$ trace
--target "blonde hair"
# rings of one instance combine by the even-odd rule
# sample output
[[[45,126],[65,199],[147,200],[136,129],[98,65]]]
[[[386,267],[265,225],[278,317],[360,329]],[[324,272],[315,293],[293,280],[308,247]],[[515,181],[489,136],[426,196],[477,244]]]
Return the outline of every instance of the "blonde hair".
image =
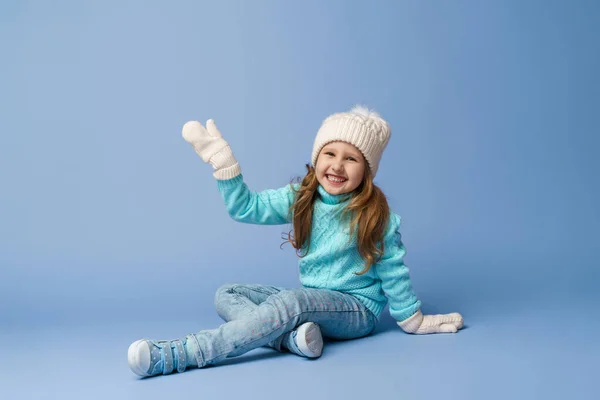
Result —
[[[359,254],[365,262],[365,269],[354,274],[362,275],[368,271],[374,264],[380,260],[384,253],[384,235],[388,223],[390,212],[387,200],[381,189],[374,184],[370,167],[366,165],[363,180],[359,186],[352,192],[351,201],[342,212],[341,217],[350,217],[350,237],[357,231],[357,246]],[[286,234],[282,234],[282,239],[287,239],[281,244],[290,243],[296,250],[296,254],[301,258],[308,254],[310,247],[310,235],[312,227],[313,206],[318,194],[317,189],[319,185],[314,168],[306,163],[307,173],[301,181],[299,188],[295,192],[295,197],[289,211],[293,217],[293,228]],[[301,254],[301,249],[305,249],[304,254]]]

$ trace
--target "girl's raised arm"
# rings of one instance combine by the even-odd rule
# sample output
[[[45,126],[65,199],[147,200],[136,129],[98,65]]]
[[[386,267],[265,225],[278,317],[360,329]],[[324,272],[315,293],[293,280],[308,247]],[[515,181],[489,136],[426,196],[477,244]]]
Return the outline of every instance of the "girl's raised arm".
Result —
[[[217,180],[217,186],[224,200],[228,213],[234,220],[245,223],[273,225],[291,223],[290,209],[295,194],[291,184],[276,190],[266,190],[258,193],[250,191],[243,181],[240,167],[229,145],[223,138],[212,119],[207,121],[206,128],[198,121],[191,121],[185,124],[182,131],[183,137],[194,149],[204,162],[211,164],[214,169],[213,175]]]

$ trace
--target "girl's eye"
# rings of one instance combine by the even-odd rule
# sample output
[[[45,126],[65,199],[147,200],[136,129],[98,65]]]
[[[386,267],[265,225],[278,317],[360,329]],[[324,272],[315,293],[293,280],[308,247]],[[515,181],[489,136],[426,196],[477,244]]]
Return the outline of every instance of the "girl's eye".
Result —
[[[330,156],[335,156],[333,152],[327,151],[329,152],[325,152],[324,154]],[[353,157],[350,156],[345,159],[352,161],[358,161]]]

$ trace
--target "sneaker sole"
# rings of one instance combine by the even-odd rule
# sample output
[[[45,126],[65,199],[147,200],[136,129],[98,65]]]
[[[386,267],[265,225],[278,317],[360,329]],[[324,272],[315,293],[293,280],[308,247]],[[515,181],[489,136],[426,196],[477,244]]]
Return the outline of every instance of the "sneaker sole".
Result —
[[[148,364],[146,370],[140,365],[142,361],[139,357],[139,347],[141,343],[145,344],[146,341],[142,339],[143,340],[138,340],[134,342],[129,346],[128,351],[128,363],[131,370],[136,374],[143,377],[150,376],[147,372],[147,368],[149,368],[149,360],[144,364]]]
[[[296,343],[300,351],[309,358],[316,358],[321,356],[323,347],[323,339],[319,325],[309,322],[300,326],[297,331],[297,337],[305,339],[303,340],[298,340]]]

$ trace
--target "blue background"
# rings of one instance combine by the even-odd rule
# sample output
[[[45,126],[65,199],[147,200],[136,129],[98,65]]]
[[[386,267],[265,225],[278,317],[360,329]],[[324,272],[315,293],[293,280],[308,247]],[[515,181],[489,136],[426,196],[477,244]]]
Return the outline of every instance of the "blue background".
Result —
[[[217,398],[364,398],[375,394],[390,398],[592,398],[595,386],[592,375],[600,355],[598,306],[599,140],[600,3],[592,1],[419,2],[415,1],[270,1],[1,2],[0,9],[0,332],[3,356],[0,365],[0,398],[184,398],[190,396]],[[241,225],[228,218],[211,171],[180,136],[185,121],[214,118],[242,167],[247,184],[254,190],[280,187],[304,173],[318,126],[326,116],[360,103],[378,110],[394,130],[376,178],[394,211],[403,217],[403,236],[413,283],[427,313],[462,312],[468,327],[455,335],[412,336],[402,333],[386,311],[375,335],[356,341],[327,343],[323,357],[315,362],[261,348],[219,366],[167,377],[139,380],[128,370],[125,353],[130,342],[143,337],[166,340],[220,324],[212,304],[214,292],[223,283],[241,282],[298,287],[296,256],[289,244],[280,250],[280,235],[290,227]]]

